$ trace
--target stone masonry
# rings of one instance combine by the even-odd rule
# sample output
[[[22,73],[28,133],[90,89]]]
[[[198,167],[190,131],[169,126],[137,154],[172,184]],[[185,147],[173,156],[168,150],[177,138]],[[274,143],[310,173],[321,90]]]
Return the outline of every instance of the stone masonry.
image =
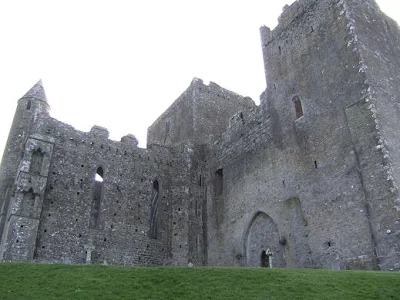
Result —
[[[51,117],[44,89],[40,81],[19,100],[0,168],[0,258],[5,261],[25,261],[131,265],[186,265],[247,266],[393,270],[400,270],[400,32],[397,24],[381,12],[374,0],[300,0],[285,8],[274,31],[264,26],[260,29],[267,87],[258,106],[250,99],[227,90],[212,82],[208,85],[195,78],[185,92],[148,128],[148,148],[142,149],[133,135],[123,136],[120,141],[110,141],[107,129],[96,125],[88,132],[82,132]]]

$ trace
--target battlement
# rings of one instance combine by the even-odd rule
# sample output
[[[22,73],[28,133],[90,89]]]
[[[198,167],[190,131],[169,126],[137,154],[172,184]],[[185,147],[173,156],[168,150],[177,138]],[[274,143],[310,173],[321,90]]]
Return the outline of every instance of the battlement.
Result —
[[[278,19],[278,25],[272,30],[266,26],[262,26],[260,29],[261,40],[262,42],[262,47],[264,47],[277,35],[281,32],[285,30],[294,20],[304,13],[309,10],[311,6],[317,5],[318,1],[312,0],[298,0],[290,5],[286,5],[284,6],[281,14]]]

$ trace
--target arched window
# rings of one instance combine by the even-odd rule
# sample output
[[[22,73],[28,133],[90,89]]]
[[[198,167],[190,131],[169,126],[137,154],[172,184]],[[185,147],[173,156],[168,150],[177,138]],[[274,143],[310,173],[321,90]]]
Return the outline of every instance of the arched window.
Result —
[[[31,101],[30,99],[27,103],[26,108],[26,110],[30,110],[31,108]]]
[[[158,237],[158,216],[159,196],[159,183],[157,179],[153,181],[153,188],[151,204],[150,215],[150,224],[149,237],[155,239],[159,238]]]
[[[35,174],[40,174],[41,172],[43,162],[44,154],[40,148],[39,148],[35,150],[34,150],[32,154],[30,166],[30,173]]]
[[[303,116],[303,112],[302,105],[300,98],[297,96],[295,96],[292,100],[294,104],[296,116],[296,120],[297,119]]]
[[[103,180],[104,172],[102,167],[99,167],[97,170],[96,174],[95,175],[95,181],[99,182],[103,182]]]
[[[104,186],[103,181],[104,173],[103,168],[99,167],[96,172],[95,176],[95,180],[93,188],[93,195],[91,208],[90,221],[89,228],[92,229],[98,228],[100,212],[101,202],[103,196],[104,190],[103,192]]]

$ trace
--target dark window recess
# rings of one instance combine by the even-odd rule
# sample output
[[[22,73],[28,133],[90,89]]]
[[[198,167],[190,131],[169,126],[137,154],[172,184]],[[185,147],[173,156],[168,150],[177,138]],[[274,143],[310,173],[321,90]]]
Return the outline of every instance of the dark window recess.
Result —
[[[104,172],[102,167],[97,168],[96,177],[93,187],[93,195],[91,209],[89,228],[94,229],[94,228],[98,228],[99,223],[100,209],[102,198],[103,198],[104,188],[103,180]]]
[[[301,101],[299,97],[297,96],[296,95],[293,99],[294,107],[295,107],[296,119],[297,119],[303,116],[303,110]]]
[[[316,169],[318,168],[317,161],[314,161],[315,170]]]
[[[40,148],[34,150],[32,154],[30,166],[30,173],[35,174],[39,174],[41,173],[42,163],[43,165],[44,154]]]
[[[219,196],[222,195],[223,189],[223,168],[219,169],[215,172],[214,184],[215,196]]]
[[[150,217],[150,224],[149,237],[155,239],[159,238],[158,237],[158,216],[159,196],[159,184],[158,180],[154,180],[153,183],[153,189],[151,202]]]
[[[29,110],[31,109],[31,101],[30,99],[27,103],[26,109]]]
[[[282,54],[282,50],[281,46],[278,47],[279,53],[280,56]]]

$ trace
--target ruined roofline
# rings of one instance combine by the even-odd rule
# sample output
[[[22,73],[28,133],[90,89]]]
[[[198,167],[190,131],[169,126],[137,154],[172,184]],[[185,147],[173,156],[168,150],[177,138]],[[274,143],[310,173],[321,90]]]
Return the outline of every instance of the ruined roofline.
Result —
[[[317,4],[318,0],[297,0],[290,5],[286,5],[283,7],[281,15],[278,18],[278,25],[273,29],[266,26],[261,26],[259,30],[261,35],[262,45],[264,47],[271,41],[280,33],[286,29],[297,17],[305,12],[309,7]]]
[[[247,101],[249,105],[249,108],[254,105],[256,105],[250,97],[246,97],[224,88],[214,82],[210,81],[208,85],[204,83],[202,79],[194,77],[191,82],[188,88],[182,93],[180,95],[158,118],[154,120],[148,128],[148,130],[155,124],[166,117],[172,109],[178,106],[185,101],[185,97],[183,97],[196,89],[201,88],[207,88],[211,91],[215,92],[219,92],[228,94],[228,96],[233,97],[238,97],[242,101]]]
[[[264,25],[259,28],[260,32],[263,46],[267,45],[273,39],[282,32],[286,30],[289,25],[297,18],[302,14],[306,12],[310,7],[318,4],[324,1],[336,2],[341,4],[345,3],[349,0],[297,0],[290,5],[286,5],[283,7],[281,15],[278,18],[278,25],[272,29]],[[373,3],[379,7],[379,5],[377,5],[375,0],[362,0],[363,4],[367,5],[367,2]],[[394,20],[382,12],[385,16],[394,22]]]
[[[124,145],[132,146],[132,148],[137,148],[145,150],[147,148],[142,148],[138,146],[138,141],[134,134],[127,134],[121,137],[119,141],[109,138],[109,132],[107,128],[97,125],[93,125],[89,131],[84,131],[77,129],[72,125],[63,122],[53,117],[49,116],[48,122],[54,122],[56,127],[65,127],[69,129],[67,130],[73,131],[75,135],[79,135],[83,136],[99,138],[114,143]],[[75,138],[71,136],[72,137],[66,137],[72,140]],[[55,135],[50,135],[53,136]]]

